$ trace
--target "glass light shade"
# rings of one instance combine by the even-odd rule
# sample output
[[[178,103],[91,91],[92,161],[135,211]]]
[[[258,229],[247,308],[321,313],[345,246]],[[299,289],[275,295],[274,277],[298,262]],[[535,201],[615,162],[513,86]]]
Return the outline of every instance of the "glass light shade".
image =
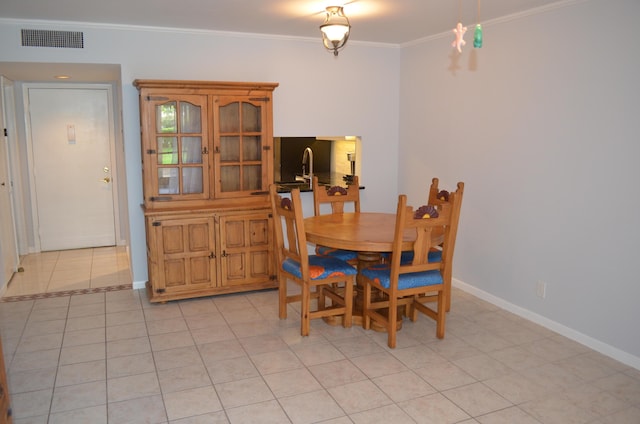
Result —
[[[320,27],[325,48],[333,52],[336,57],[338,55],[338,51],[344,47],[348,39],[350,32],[350,24],[348,19],[344,14],[343,7],[337,6],[331,6],[326,8],[327,15],[324,23]]]

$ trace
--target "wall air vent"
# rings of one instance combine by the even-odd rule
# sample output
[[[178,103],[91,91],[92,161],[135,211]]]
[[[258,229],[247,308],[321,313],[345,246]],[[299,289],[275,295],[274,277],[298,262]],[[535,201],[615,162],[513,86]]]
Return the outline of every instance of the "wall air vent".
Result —
[[[22,46],[39,47],[73,48],[84,48],[83,32],[62,31],[54,30],[43,30],[21,29],[22,42]]]

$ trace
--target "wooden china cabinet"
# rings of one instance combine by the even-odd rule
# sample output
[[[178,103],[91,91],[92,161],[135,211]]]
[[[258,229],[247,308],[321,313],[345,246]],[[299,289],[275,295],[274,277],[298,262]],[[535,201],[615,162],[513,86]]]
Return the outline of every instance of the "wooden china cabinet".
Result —
[[[9,396],[9,392],[7,384],[6,370],[5,367],[3,349],[1,339],[0,342],[0,424],[12,424],[12,415],[10,405]]]
[[[143,185],[149,280],[147,286],[150,301],[156,302],[276,287],[273,240],[273,225],[268,197],[268,186],[273,180],[272,94],[278,83],[258,83],[191,81],[137,80],[133,82],[139,91],[141,128]]]

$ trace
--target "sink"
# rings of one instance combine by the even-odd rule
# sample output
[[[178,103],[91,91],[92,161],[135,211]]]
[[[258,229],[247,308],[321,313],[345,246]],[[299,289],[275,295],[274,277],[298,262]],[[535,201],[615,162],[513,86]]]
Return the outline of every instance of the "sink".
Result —
[[[276,184],[280,186],[286,191],[288,191],[294,188],[298,188],[302,191],[303,190],[311,190],[309,186],[309,183],[304,181],[289,181],[285,182],[276,182]]]

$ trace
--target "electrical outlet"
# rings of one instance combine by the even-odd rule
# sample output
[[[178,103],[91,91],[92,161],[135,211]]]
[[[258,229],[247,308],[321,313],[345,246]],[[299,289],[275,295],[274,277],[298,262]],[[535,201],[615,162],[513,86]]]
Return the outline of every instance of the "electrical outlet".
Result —
[[[538,281],[536,287],[536,293],[539,298],[544,299],[546,298],[546,293],[547,285],[546,283],[542,281]]]

